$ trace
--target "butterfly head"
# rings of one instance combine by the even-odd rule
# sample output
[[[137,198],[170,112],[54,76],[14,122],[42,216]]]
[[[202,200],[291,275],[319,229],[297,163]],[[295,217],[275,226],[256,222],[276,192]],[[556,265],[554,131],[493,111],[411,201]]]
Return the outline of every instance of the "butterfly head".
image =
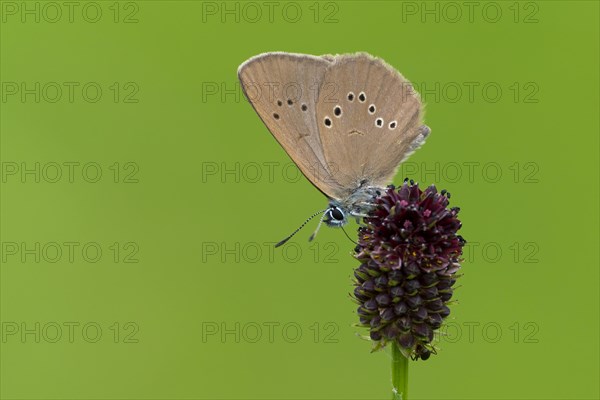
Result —
[[[331,227],[339,227],[344,225],[348,222],[346,216],[346,214],[341,207],[331,204],[330,203],[330,208],[326,210],[324,222]]]

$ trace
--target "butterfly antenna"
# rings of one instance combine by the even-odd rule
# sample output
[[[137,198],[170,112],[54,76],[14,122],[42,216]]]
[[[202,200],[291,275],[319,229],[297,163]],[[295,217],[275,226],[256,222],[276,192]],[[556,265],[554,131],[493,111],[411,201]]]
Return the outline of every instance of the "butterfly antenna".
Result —
[[[326,215],[326,213],[325,212],[330,209],[327,209],[323,214],[315,230],[311,235],[309,238],[309,242],[313,240],[316,236],[319,230]]]
[[[322,213],[324,213],[330,208],[317,212],[309,217],[305,222],[292,233],[284,239],[279,242],[274,247],[278,247],[284,244],[290,239],[299,231],[311,220],[316,216]],[[324,218],[321,218],[321,222],[322,220]]]
[[[358,245],[358,243],[356,242],[351,238],[350,237],[345,230],[343,226],[340,226],[342,229],[347,238],[356,245]]]

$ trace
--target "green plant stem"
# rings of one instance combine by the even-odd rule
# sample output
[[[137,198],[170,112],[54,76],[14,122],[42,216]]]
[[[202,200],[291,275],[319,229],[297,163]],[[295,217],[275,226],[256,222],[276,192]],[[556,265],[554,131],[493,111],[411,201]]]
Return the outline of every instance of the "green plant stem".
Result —
[[[408,400],[408,359],[403,355],[395,342],[392,342],[392,375],[393,395],[392,400]]]

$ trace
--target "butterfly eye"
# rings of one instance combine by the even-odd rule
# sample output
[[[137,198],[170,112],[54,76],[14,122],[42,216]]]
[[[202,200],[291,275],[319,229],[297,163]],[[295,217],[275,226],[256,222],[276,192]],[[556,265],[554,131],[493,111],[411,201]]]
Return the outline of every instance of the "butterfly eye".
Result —
[[[330,214],[332,218],[338,221],[343,221],[344,219],[344,215],[342,211],[339,208],[335,207],[330,210]]]

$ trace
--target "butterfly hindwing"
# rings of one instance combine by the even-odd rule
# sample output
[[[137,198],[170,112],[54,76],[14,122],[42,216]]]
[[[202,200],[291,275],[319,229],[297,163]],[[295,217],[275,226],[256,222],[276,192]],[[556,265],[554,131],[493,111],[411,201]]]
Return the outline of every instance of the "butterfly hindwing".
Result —
[[[330,90],[321,90],[317,106],[317,121],[325,158],[329,164],[342,166],[334,178],[350,192],[362,185],[383,186],[391,182],[399,164],[423,142],[428,133],[428,129],[422,125],[422,105],[419,97],[410,84],[402,75],[381,60],[364,53],[333,56],[323,79],[322,87]]]

